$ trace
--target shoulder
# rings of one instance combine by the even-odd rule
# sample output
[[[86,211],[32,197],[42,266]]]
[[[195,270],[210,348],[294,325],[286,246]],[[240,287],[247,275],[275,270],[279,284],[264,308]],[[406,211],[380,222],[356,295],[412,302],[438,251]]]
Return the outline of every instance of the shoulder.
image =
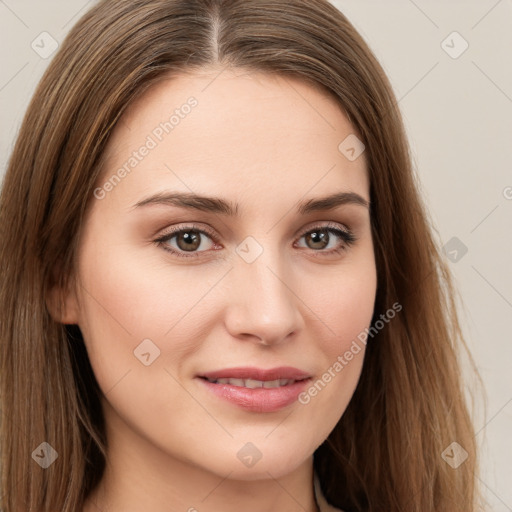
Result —
[[[317,474],[314,472],[314,489],[316,500],[318,504],[320,512],[344,512],[339,509],[334,507],[327,502],[321,490],[320,486],[320,482]]]

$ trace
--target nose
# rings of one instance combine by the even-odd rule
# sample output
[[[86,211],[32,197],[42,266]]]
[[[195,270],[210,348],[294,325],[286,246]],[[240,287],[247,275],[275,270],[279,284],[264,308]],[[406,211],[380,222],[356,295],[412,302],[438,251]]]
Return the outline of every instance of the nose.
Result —
[[[231,273],[228,293],[230,294],[225,318],[226,328],[233,337],[263,345],[275,345],[286,341],[299,332],[303,326],[303,317],[300,310],[301,299],[294,293],[294,281],[292,269],[287,268],[279,254],[265,250],[261,256],[252,263],[247,263],[241,259],[237,260]]]

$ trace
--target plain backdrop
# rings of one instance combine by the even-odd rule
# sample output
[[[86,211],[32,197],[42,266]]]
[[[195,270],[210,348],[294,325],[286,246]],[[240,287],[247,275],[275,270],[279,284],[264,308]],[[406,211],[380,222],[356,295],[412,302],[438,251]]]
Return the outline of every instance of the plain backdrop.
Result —
[[[512,512],[512,380],[511,376],[512,342],[510,323],[512,314],[512,143],[512,0],[479,0],[451,1],[403,0],[397,1],[333,0],[365,38],[388,74],[395,91],[406,125],[423,194],[453,273],[463,301],[460,307],[461,320],[472,353],[484,381],[488,403],[486,416],[478,401],[475,411],[476,436],[482,448],[481,482],[494,512]],[[95,2],[83,0],[0,0],[0,171],[3,175],[15,138],[30,98],[52,55],[44,55],[43,46],[50,52],[52,39],[58,44],[77,20]],[[468,396],[474,395],[471,370],[464,366]]]

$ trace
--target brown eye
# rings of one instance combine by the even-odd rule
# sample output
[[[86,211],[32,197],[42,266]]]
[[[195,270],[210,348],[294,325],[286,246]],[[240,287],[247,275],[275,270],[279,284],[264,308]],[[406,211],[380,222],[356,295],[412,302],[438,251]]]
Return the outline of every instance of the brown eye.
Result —
[[[206,252],[214,246],[215,239],[213,235],[202,229],[191,227],[187,227],[180,229],[175,229],[169,233],[165,234],[156,240],[165,250],[177,256],[190,257],[199,256],[200,253]]]
[[[330,239],[328,230],[323,229],[321,230],[317,230],[309,232],[305,236],[306,243],[309,248],[316,249],[324,249],[328,244]]]
[[[198,232],[190,230],[191,231],[183,231],[176,235],[174,235],[176,239],[176,244],[179,249],[186,251],[194,251],[198,249],[201,243],[201,234]]]
[[[339,253],[349,248],[357,240],[354,234],[347,229],[342,229],[336,224],[329,224],[316,227],[304,233],[300,238],[300,240],[304,239],[304,245],[299,244],[299,247],[304,247],[325,256]]]

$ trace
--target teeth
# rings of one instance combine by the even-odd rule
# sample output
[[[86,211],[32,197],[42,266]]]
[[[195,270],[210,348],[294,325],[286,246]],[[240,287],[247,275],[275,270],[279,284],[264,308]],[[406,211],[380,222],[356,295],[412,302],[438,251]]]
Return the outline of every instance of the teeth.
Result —
[[[249,389],[259,388],[263,387],[263,382],[261,381],[250,379],[246,379],[244,383],[244,387],[251,388]]]
[[[245,387],[250,389],[263,388],[275,388],[292,384],[296,381],[292,379],[278,379],[271,381],[263,381],[252,379],[223,378],[218,379],[207,379],[209,382],[219,384],[226,384],[239,387]]]

